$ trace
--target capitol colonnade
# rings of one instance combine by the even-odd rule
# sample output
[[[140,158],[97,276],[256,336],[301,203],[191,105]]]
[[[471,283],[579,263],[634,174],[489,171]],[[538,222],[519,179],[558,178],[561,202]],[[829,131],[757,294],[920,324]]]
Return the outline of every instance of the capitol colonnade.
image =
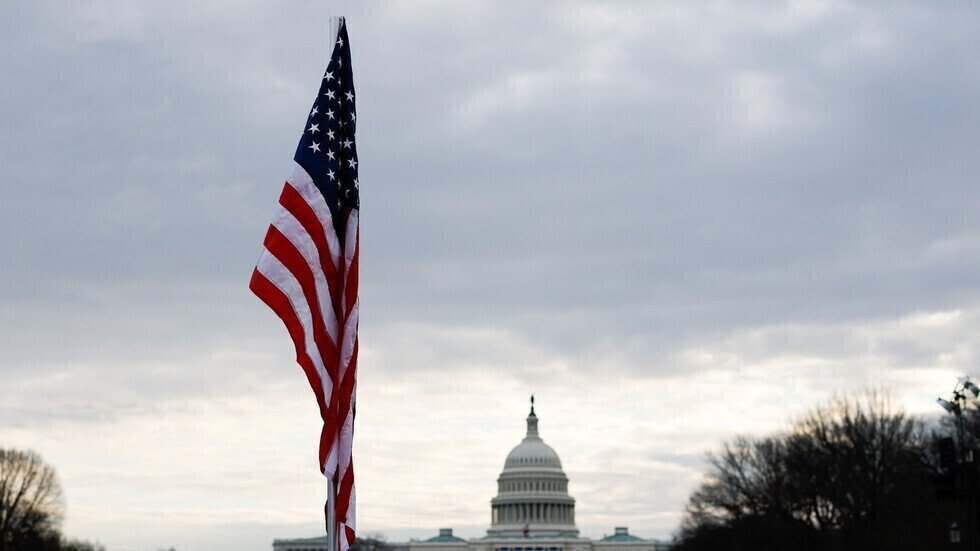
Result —
[[[536,522],[558,524],[574,524],[574,507],[563,503],[520,503],[492,505],[492,524],[499,524],[529,522]]]

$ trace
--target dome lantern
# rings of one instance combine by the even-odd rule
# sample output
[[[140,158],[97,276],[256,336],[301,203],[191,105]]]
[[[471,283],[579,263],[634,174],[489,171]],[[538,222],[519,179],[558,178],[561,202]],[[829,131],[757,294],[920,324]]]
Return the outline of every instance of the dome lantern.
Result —
[[[534,397],[535,396],[531,395],[531,407],[529,415],[527,418],[527,429],[526,438],[539,438],[537,425],[538,423],[538,419],[534,411]]]

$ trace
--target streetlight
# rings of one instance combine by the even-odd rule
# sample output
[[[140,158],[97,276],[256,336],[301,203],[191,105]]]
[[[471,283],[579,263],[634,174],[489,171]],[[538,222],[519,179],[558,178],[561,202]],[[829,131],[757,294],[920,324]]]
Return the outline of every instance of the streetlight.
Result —
[[[945,477],[951,477],[955,487],[955,480],[968,481],[969,495],[973,498],[974,512],[977,517],[977,524],[973,526],[973,530],[967,530],[971,534],[969,541],[976,543],[976,529],[980,524],[980,496],[977,491],[975,477],[975,467],[972,449],[968,450],[967,445],[963,419],[963,414],[980,396],[980,387],[968,377],[961,377],[953,390],[949,399],[941,397],[937,398],[937,402],[946,412],[955,416],[957,425],[959,452],[955,464],[944,467],[948,471]],[[950,543],[957,544],[961,542],[961,532],[958,523],[952,522],[949,528]],[[946,445],[940,442],[940,454],[948,458],[948,448],[952,447],[950,440],[946,439]],[[963,500],[963,511],[964,519],[970,518],[967,501]],[[953,463],[943,458],[942,463]]]
[[[942,398],[937,398],[937,402],[949,413],[957,415],[960,415],[961,410],[958,404]]]
[[[949,532],[949,539],[950,543],[960,543],[961,541],[960,531],[957,522],[950,523]]]
[[[974,398],[980,397],[980,388],[969,379],[969,377],[962,377],[959,381],[962,386],[972,394]]]
[[[980,397],[980,387],[976,384],[968,377],[961,377],[952,392],[951,399],[947,399],[942,397],[937,397],[937,403],[948,413],[956,416],[957,420],[957,427],[960,452],[960,461],[969,461],[966,456],[966,448],[965,435],[962,414],[968,407],[972,401]]]

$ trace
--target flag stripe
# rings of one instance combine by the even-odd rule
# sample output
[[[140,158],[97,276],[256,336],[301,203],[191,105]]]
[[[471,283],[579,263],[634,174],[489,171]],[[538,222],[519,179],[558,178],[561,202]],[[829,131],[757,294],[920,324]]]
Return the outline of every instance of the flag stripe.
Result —
[[[341,310],[339,306],[340,302],[339,272],[331,254],[324,227],[313,209],[293,185],[285,185],[280,198],[280,204],[296,218],[314,243],[318,254],[319,266],[325,276],[331,299],[330,304],[333,310],[333,318],[339,318]]]
[[[332,214],[321,191],[317,188],[310,176],[300,164],[294,163],[293,169],[287,180],[312,208],[324,230],[332,263],[339,267],[342,253],[341,246],[333,226]]]
[[[327,334],[322,311],[320,307],[313,274],[307,262],[292,242],[273,225],[269,229],[264,244],[267,250],[280,261],[295,278],[299,285],[306,300],[306,304],[312,315],[312,326],[314,341],[324,361],[327,376],[336,383],[337,379],[335,366],[337,354],[334,342]]]
[[[272,224],[286,240],[287,239],[301,256],[311,276],[316,298],[316,305],[323,315],[322,317],[327,335],[335,348],[339,338],[337,318],[333,307],[329,281],[320,267],[321,262],[319,252],[313,239],[299,221],[287,210],[281,209],[280,215]]]
[[[321,378],[317,368],[307,352],[307,347],[305,343],[306,334],[300,321],[288,297],[256,268],[253,272],[249,287],[256,295],[280,317],[293,341],[298,362],[303,369],[310,385],[316,397],[322,417],[328,410],[326,400],[321,382]]]
[[[329,406],[332,387],[331,379],[327,376],[324,361],[313,339],[313,322],[312,315],[298,282],[290,271],[274,256],[265,251],[256,267],[259,272],[287,297],[290,307],[302,330],[304,350],[308,357],[312,360],[319,378],[325,382],[320,386],[326,402]]]
[[[350,233],[354,236],[354,242],[351,247],[354,252],[353,256],[347,264],[345,278],[347,283],[345,287],[345,312],[350,312],[358,296],[359,288],[359,280],[358,276],[359,262],[359,227],[356,225]],[[355,220],[354,224],[357,224],[357,220]]]

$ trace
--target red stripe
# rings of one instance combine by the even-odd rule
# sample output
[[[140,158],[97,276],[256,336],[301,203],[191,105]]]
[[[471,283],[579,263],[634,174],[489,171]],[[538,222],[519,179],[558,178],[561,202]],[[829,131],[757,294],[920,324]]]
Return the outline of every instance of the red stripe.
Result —
[[[323,423],[319,453],[319,464],[321,469],[333,444],[333,438],[327,439],[325,450],[323,436],[328,432],[328,426],[336,426],[334,411],[327,406],[319,374],[311,359],[306,351],[305,342],[305,334],[302,325],[294,311],[288,297],[259,271],[254,268],[249,286],[250,290],[270,308],[274,311],[283,322],[293,342],[296,352],[296,361],[301,366],[316,397]]]
[[[336,518],[346,520],[351,497],[351,491],[353,487],[354,479],[354,470],[352,461],[343,475],[337,494],[337,499]]]
[[[343,375],[339,385],[334,392],[338,402],[335,416],[339,423],[345,423],[349,412],[353,416],[354,391],[356,379],[356,370],[359,347],[358,340],[358,326],[357,322],[348,332],[347,323],[357,297],[359,276],[358,272],[359,244],[359,225],[355,230],[354,253],[351,257],[351,261],[345,272],[344,291],[345,300],[344,321],[341,325],[343,334],[340,340],[342,350],[344,344],[352,340],[351,357],[346,368],[339,366]],[[351,499],[354,477],[352,460],[349,449],[344,449],[340,452],[345,452],[348,463],[346,471],[342,473],[337,493],[337,518],[346,520]],[[338,425],[338,439],[344,427]],[[348,210],[348,221],[350,215]]]
[[[345,377],[340,387],[335,394],[339,395],[341,404],[336,417],[340,422],[345,423],[348,411],[353,415],[353,397],[358,351],[358,341],[356,335],[350,363]],[[353,486],[353,463],[351,458],[347,469],[344,473],[337,494],[337,519],[346,519],[346,517],[351,497],[351,490]]]
[[[292,242],[274,226],[270,226],[264,242],[266,249],[276,257],[291,273],[299,283],[312,316],[313,330],[313,336],[328,375],[335,385],[337,380],[337,369],[338,351],[326,330],[317,295],[314,276],[306,260]]]
[[[345,286],[346,303],[344,312],[349,315],[358,297],[359,277],[359,247],[360,243],[359,228],[359,223],[356,232],[355,248],[353,257],[347,271]]]
[[[286,184],[278,201],[299,223],[310,236],[319,256],[319,266],[311,267],[298,248],[275,225],[269,228],[264,244],[269,253],[275,256],[298,282],[312,319],[313,341],[321,356],[327,375],[333,384],[329,397],[325,395],[319,376],[306,349],[304,329],[287,296],[256,269],[250,287],[286,324],[297,351],[297,359],[315,392],[323,421],[320,439],[319,456],[321,471],[334,446],[341,447],[341,435],[349,414],[353,423],[357,363],[359,350],[357,322],[349,328],[350,314],[357,301],[359,282],[359,223],[354,229],[354,250],[348,263],[342,242],[340,254],[346,264],[343,271],[333,262],[326,234],[334,228],[325,228],[313,208],[291,184]],[[352,503],[354,473],[349,439],[345,436],[342,449],[338,449],[338,470],[346,463],[346,468],[334,476],[337,483],[336,516],[348,545],[355,540],[355,528],[346,524]],[[318,268],[326,279],[330,303],[338,322],[336,343],[330,338],[320,306],[314,272]],[[341,366],[344,343],[352,345],[351,356],[346,366]]]
[[[320,260],[320,266],[327,280],[331,301],[335,315],[338,320],[342,317],[340,309],[341,286],[339,273],[331,255],[324,231],[333,231],[333,227],[326,230],[313,209],[292,185],[286,184],[279,200],[280,204],[296,218],[311,237],[317,249]]]
[[[347,418],[347,412],[351,410],[354,397],[353,392],[356,379],[356,370],[359,346],[355,328],[355,334],[353,348],[351,358],[341,383],[334,393],[338,398],[339,405],[336,417],[339,420]]]
[[[283,322],[294,344],[297,356],[296,361],[302,367],[310,385],[314,392],[321,412],[326,410],[326,403],[319,375],[305,348],[305,334],[301,323],[295,313],[287,296],[261,273],[255,268],[249,286],[250,290],[272,309]]]

